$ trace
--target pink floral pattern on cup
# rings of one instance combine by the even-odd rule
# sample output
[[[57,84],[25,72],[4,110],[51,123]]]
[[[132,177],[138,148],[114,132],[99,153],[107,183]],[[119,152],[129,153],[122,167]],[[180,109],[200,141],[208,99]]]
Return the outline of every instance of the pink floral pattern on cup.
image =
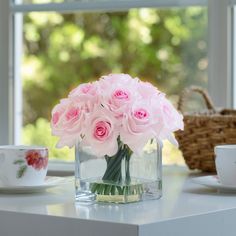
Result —
[[[33,151],[28,151],[26,154],[25,160],[26,159],[28,165],[33,167],[33,168],[37,170],[46,169],[46,168],[48,164],[48,157],[43,156],[41,152],[39,151],[31,150]]]
[[[23,177],[29,166],[33,167],[35,170],[39,171],[43,169],[46,169],[48,164],[48,151],[29,150],[25,155],[25,159],[24,160],[22,159],[15,160],[14,163],[15,164],[19,166],[17,173],[17,178],[19,178]]]

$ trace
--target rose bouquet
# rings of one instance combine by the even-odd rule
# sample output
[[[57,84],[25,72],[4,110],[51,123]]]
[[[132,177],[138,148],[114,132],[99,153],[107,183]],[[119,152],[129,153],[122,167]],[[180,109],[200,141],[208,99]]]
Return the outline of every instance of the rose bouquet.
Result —
[[[143,148],[149,140],[161,140],[166,139],[175,144],[177,143],[172,133],[179,129],[183,129],[183,118],[166,98],[164,94],[148,82],[143,82],[126,74],[111,74],[101,77],[97,82],[82,84],[70,92],[67,98],[61,100],[60,103],[53,108],[51,121],[52,133],[60,138],[56,147],[61,147],[65,146],[72,147],[78,143],[84,147],[89,146],[97,157],[105,157],[107,164],[107,168],[102,179],[106,181],[120,182],[122,180],[121,165],[121,160],[125,160],[128,164],[133,153],[138,154],[142,153]],[[97,193],[111,193],[115,190],[110,186],[104,186],[100,183],[96,183],[91,186],[91,191]],[[130,182],[129,166],[127,163],[125,174],[125,181]]]

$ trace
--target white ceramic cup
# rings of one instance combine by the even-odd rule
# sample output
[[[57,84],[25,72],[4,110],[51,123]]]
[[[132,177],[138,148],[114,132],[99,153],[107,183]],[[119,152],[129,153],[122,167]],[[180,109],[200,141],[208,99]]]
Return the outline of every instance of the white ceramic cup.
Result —
[[[0,184],[4,186],[31,186],[40,185],[44,183],[47,172],[48,162],[48,150],[46,147],[30,146],[21,146],[7,145],[5,146],[0,146]]]
[[[218,177],[221,184],[222,183],[223,185],[232,186],[236,186],[236,145],[217,145],[219,146],[215,146],[214,150],[216,158],[215,159],[216,168]]]

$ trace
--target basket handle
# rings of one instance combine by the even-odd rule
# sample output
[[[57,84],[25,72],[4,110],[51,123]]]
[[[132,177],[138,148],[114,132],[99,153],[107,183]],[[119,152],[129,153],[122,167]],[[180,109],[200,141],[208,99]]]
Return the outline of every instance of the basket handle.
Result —
[[[191,87],[184,89],[182,93],[180,95],[179,100],[177,105],[178,105],[177,107],[180,112],[183,113],[183,107],[185,103],[187,96],[193,92],[199,93],[203,98],[207,107],[208,110],[212,110],[215,111],[215,108],[211,99],[207,91],[200,87],[195,86],[191,86]]]

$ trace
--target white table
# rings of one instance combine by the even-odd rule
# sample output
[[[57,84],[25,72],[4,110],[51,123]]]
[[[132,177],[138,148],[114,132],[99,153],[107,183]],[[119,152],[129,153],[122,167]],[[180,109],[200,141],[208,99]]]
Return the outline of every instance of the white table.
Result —
[[[0,194],[0,236],[47,236],[94,236],[158,236],[193,236],[197,235],[216,236],[236,236],[236,194],[223,194],[213,190],[191,183],[190,178],[196,176],[189,172],[186,168],[178,167],[164,167],[163,186],[163,197],[159,200],[149,201],[124,205],[107,204],[98,204],[87,206],[76,206],[74,203],[74,192],[73,183],[68,184],[51,189],[44,193],[14,195]]]

